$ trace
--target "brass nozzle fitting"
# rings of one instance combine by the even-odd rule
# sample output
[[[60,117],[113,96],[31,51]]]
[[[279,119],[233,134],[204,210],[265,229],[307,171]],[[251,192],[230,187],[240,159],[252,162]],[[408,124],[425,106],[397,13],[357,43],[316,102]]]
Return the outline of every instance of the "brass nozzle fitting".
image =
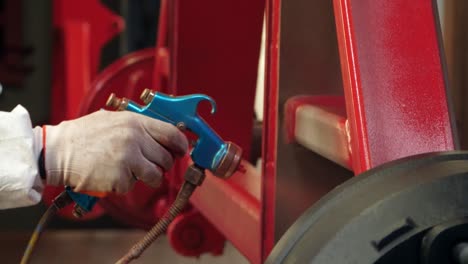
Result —
[[[235,144],[231,142],[227,142],[228,146],[227,148],[227,152],[223,159],[221,161],[217,168],[214,172],[215,175],[222,178],[229,178],[235,172],[236,172],[239,167],[241,161],[242,153],[242,149],[238,146]]]
[[[124,98],[118,98],[113,92],[109,97],[106,103],[106,106],[115,110],[120,111],[125,110],[128,104],[128,99]]]
[[[154,91],[151,91],[153,90],[147,88],[147,89],[144,90],[141,95],[140,98],[145,104],[149,104],[153,99],[155,95]]]

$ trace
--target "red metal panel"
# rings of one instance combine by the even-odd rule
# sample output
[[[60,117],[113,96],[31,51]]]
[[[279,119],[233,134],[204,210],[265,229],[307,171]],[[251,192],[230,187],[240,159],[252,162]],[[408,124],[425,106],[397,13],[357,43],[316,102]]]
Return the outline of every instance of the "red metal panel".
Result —
[[[334,5],[343,79],[347,105],[348,118],[350,123],[354,171],[358,173],[395,159],[426,152],[451,150],[456,147],[447,101],[444,71],[441,65],[441,55],[433,1],[429,0],[416,0],[412,1],[402,0],[335,0]]]

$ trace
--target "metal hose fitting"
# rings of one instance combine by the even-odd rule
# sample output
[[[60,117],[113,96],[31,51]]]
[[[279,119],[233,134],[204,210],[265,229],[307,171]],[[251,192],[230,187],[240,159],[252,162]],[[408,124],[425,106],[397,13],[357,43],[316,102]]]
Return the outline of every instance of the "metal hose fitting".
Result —
[[[150,231],[136,244],[122,258],[115,263],[118,264],[125,264],[129,263],[133,260],[139,258],[144,251],[161,235],[164,233],[169,225],[174,219],[184,208],[188,203],[190,197],[198,185],[201,185],[205,177],[204,170],[192,164],[187,170],[184,177],[185,181],[180,190],[174,202],[169,209]]]

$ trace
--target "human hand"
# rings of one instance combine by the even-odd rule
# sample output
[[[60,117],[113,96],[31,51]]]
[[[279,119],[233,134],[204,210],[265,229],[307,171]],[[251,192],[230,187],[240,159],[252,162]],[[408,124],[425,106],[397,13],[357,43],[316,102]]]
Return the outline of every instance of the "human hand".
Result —
[[[171,124],[127,111],[113,112],[102,110],[74,120],[63,122],[56,126],[45,126],[41,133],[45,133],[44,152],[44,161],[47,183],[53,185],[64,185],[71,186],[75,191],[108,192],[124,193],[130,190],[138,179],[150,186],[157,187],[161,182],[164,172],[169,170],[172,166],[176,156],[183,156],[188,148],[188,142],[184,134]]]

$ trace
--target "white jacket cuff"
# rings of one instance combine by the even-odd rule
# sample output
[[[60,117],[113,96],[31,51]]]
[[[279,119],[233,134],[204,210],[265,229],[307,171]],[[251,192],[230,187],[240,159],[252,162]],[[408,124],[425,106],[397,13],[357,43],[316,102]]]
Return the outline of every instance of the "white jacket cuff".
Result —
[[[42,130],[38,127],[33,130],[29,114],[24,107],[18,105],[12,112],[0,112],[0,209],[28,206],[37,204],[41,199],[44,186],[39,176],[38,165],[38,157],[42,147]]]

